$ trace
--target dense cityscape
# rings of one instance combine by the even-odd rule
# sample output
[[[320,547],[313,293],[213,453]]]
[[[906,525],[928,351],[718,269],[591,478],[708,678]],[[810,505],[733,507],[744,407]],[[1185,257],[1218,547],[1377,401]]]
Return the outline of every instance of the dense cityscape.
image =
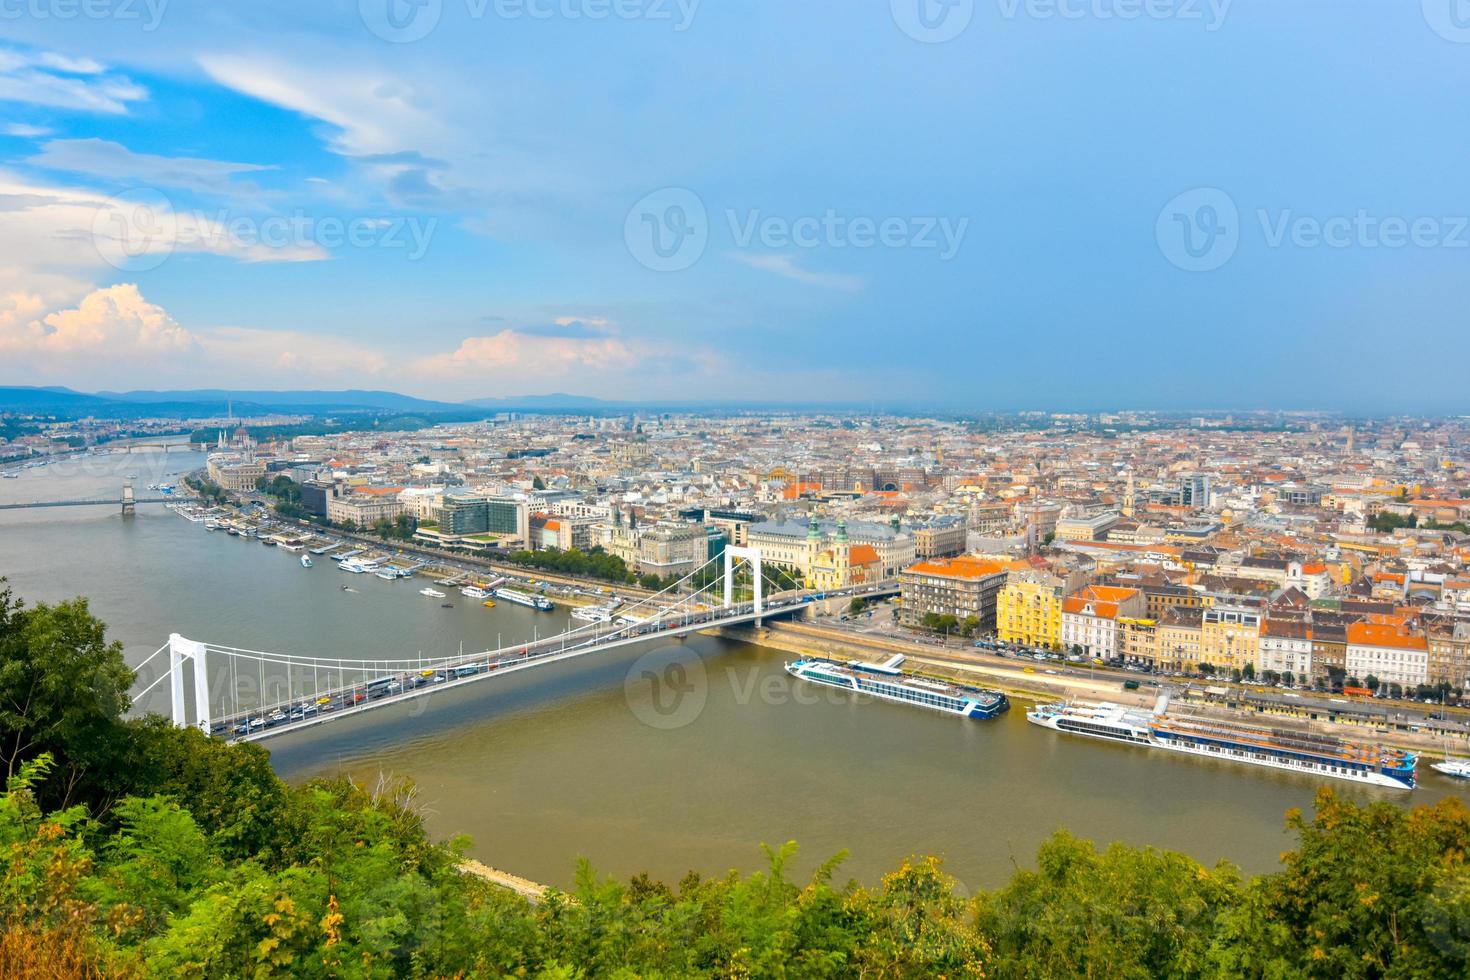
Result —
[[[411,518],[414,540],[475,555],[551,550],[608,553],[639,575],[676,580],[729,544],[760,547],[766,560],[810,588],[833,589],[897,576],[903,584],[902,625],[1150,668],[1423,697],[1462,693],[1470,665],[1470,469],[1464,420],[1353,422],[1311,417],[1162,419],[1145,415],[1055,416],[1038,414],[984,431],[973,422],[782,415],[506,418],[391,435],[364,433],[258,442],[248,426],[220,432],[209,460],[209,479],[229,491],[254,491],[258,482],[284,475],[294,484],[292,513],[366,530]]]

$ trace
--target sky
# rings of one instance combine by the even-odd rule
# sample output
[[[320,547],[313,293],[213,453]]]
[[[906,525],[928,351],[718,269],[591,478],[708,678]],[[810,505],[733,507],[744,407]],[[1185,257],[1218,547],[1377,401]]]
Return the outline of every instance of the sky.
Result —
[[[64,385],[80,389],[377,387],[446,400],[562,392],[618,399],[913,402],[957,409],[1256,408],[1468,412],[1470,224],[1470,4],[1460,0],[259,0],[246,4],[162,0],[0,0],[0,384]]]

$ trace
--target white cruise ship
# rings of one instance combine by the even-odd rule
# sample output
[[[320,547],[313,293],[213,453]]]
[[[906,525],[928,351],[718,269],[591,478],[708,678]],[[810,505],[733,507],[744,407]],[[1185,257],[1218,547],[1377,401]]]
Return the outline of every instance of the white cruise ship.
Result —
[[[1248,764],[1258,765],[1397,789],[1414,789],[1417,755],[1395,749],[1352,742],[1299,730],[1240,724],[1227,721],[1168,713],[1168,698],[1162,695],[1152,712],[1106,703],[1041,704],[1027,713],[1028,722],[1060,732]]]
[[[923,679],[903,672],[898,666],[906,659],[900,653],[883,664],[871,664],[852,661],[845,664],[817,658],[806,658],[784,665],[787,672],[800,679],[858,693],[869,694],[880,699],[918,706],[970,718],[991,719],[1008,710],[1010,702],[1003,692]]]
[[[541,596],[532,595],[507,588],[501,588],[494,591],[495,597],[509,602],[542,611],[552,611],[555,607],[551,601]]]

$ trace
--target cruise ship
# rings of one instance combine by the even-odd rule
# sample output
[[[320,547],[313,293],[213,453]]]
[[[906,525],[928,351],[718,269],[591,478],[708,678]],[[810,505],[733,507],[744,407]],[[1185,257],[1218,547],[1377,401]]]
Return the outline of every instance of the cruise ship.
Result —
[[[471,585],[460,588],[460,593],[467,598],[478,599],[484,599],[489,597],[490,593],[486,590],[477,586]]]
[[[965,717],[983,719],[993,718],[1009,709],[1008,697],[1001,692],[923,679],[903,672],[900,667],[905,657],[896,655],[882,665],[852,661],[845,663],[816,658],[805,658],[784,665],[787,672],[803,680]]]
[[[571,617],[580,621],[595,623],[604,623],[612,621],[612,612],[608,608],[601,606],[576,607],[571,613]]]
[[[495,589],[494,594],[496,598],[541,611],[552,611],[555,607],[551,601],[541,596],[532,595],[506,588]]]
[[[1041,704],[1026,714],[1029,722],[1055,731],[1220,759],[1399,789],[1413,789],[1416,784],[1417,755],[1399,750],[1351,742],[1298,730],[1273,728],[1168,713],[1168,697],[1161,696],[1152,712],[1106,703]]]

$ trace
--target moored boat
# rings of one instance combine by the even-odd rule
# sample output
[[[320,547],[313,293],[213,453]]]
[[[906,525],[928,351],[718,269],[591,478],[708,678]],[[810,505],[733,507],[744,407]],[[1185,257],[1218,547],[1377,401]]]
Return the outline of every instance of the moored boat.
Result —
[[[1416,785],[1417,755],[1401,750],[1347,741],[1302,730],[1239,724],[1229,721],[1168,713],[1168,698],[1161,695],[1152,712],[1108,703],[1082,703],[1039,705],[1027,713],[1028,722],[1060,732],[1149,747],[1392,788],[1411,789]]]
[[[1447,758],[1440,762],[1431,764],[1431,768],[1441,773],[1455,778],[1470,779],[1470,759]]]
[[[541,611],[552,611],[555,607],[551,601],[542,596],[532,595],[506,588],[495,589],[494,594],[496,598]]]
[[[984,719],[994,718],[1009,709],[1009,699],[1001,692],[922,678],[900,670],[904,655],[896,655],[884,664],[871,664],[854,661],[844,663],[818,658],[804,658],[784,665],[787,672],[803,680],[857,693],[867,694],[885,700],[908,704],[969,718]]]

